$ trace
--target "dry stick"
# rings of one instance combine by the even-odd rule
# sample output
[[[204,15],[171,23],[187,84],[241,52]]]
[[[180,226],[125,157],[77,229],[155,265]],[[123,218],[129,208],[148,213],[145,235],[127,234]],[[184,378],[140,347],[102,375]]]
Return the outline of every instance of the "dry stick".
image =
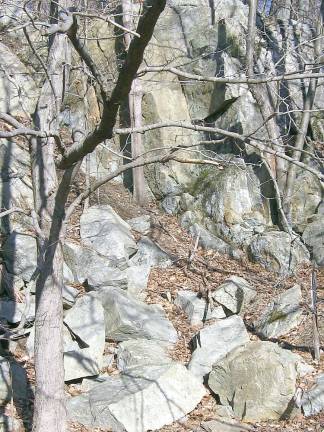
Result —
[[[311,307],[312,311],[313,331],[314,349],[314,353],[315,361],[319,363],[320,359],[320,337],[318,327],[317,304],[317,280],[315,268],[313,266],[311,277]]]

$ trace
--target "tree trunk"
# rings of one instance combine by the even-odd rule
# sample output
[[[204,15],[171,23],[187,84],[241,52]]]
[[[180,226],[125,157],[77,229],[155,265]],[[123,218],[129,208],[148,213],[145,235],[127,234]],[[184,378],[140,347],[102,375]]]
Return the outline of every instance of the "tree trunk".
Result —
[[[142,127],[142,87],[139,79],[135,78],[133,81],[131,90],[128,97],[130,117],[131,124],[131,128]],[[136,202],[141,205],[145,204],[147,200],[145,183],[144,168],[143,166],[132,169],[133,179],[133,196]],[[122,4],[123,8],[123,23],[126,28],[132,29],[134,26],[134,21],[132,18],[134,11],[133,5],[131,0],[123,0]],[[136,133],[131,133],[131,150],[133,159],[138,158],[143,154],[144,150],[142,140],[142,134]],[[125,46],[127,51],[132,38],[130,33],[125,33]]]
[[[42,232],[38,239],[38,275],[36,283],[35,349],[35,366],[36,380],[33,431],[38,432],[65,432],[66,420],[64,386],[63,339],[62,273],[63,265],[62,249],[59,238],[64,214],[64,209],[69,187],[68,181],[70,172],[64,174],[59,188],[54,159],[54,143],[52,139],[32,139],[31,144],[32,172],[35,208],[39,221],[39,225]],[[40,130],[55,130],[58,126],[58,114],[64,93],[63,82],[63,76],[68,48],[68,41],[66,35],[57,35],[51,39],[48,58],[48,75],[51,81],[46,80],[42,88],[34,119],[35,126]]]

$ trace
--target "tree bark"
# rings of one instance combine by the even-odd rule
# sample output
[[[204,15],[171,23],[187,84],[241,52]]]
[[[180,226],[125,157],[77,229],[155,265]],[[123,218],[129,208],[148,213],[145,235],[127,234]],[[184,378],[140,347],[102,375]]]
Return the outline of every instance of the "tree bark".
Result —
[[[131,89],[128,98],[130,116],[131,128],[142,127],[142,88],[140,79],[136,78],[133,81]],[[146,192],[144,170],[143,165],[132,169],[133,179],[133,199],[140,205],[144,205],[146,202]],[[134,25],[134,21],[133,16],[135,11],[131,0],[123,0],[122,4],[123,10],[123,23],[126,28],[131,29]],[[133,159],[139,158],[143,154],[144,150],[142,139],[142,135],[138,133],[131,133],[131,151]],[[125,33],[125,47],[128,51],[132,37],[130,33]]]
[[[70,172],[65,173],[59,188],[54,159],[54,139],[33,138],[31,142],[32,173],[35,209],[42,234],[38,239],[38,271],[36,283],[35,349],[35,370],[36,378],[33,432],[65,432],[66,420],[64,386],[63,337],[62,275],[63,259],[60,237],[61,228],[63,221],[65,204],[69,188],[69,180]],[[66,36],[57,34],[50,42],[48,58],[48,75],[52,83],[47,78],[42,88],[34,117],[34,121],[36,128],[43,131],[56,130],[58,126],[58,115],[64,93],[63,80],[64,67],[67,59],[68,47],[68,40]]]

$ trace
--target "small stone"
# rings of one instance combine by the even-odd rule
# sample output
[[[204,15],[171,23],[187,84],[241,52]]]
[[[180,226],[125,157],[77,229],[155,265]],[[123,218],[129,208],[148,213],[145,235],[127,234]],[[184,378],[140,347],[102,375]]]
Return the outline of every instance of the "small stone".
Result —
[[[223,306],[232,313],[236,314],[241,312],[247,304],[251,303],[256,296],[256,292],[246,280],[240,277],[236,276],[231,276],[230,278],[226,279],[224,283],[217,288],[213,295],[213,299]]]
[[[316,384],[308,391],[303,394],[301,402],[301,406],[304,414],[306,417],[310,416],[315,415],[323,411],[324,411],[324,373],[318,375],[316,379]]]
[[[147,235],[150,231],[151,227],[151,223],[150,216],[148,215],[143,215],[127,220],[127,222],[131,228],[133,230],[143,235]]]

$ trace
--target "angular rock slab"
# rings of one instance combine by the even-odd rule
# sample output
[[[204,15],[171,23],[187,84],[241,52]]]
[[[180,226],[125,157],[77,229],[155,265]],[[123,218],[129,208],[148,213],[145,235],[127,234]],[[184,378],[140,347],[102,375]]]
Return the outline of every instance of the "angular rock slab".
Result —
[[[301,406],[305,416],[310,416],[318,414],[320,412],[324,411],[324,375],[323,373],[319,375],[316,380],[316,383],[309,391],[304,393],[301,402]]]
[[[262,336],[268,338],[274,338],[288,333],[292,329],[300,324],[302,317],[302,309],[300,304],[302,300],[302,296],[301,289],[299,285],[294,286],[275,298],[273,302],[267,307],[261,317],[255,324],[256,331]]]
[[[10,300],[0,300],[0,319],[4,319],[11,324],[15,324],[19,323],[22,319],[26,317],[26,321],[29,322],[34,321],[35,315],[35,297],[31,296],[28,306],[24,303],[18,303],[14,301]]]
[[[87,294],[77,300],[75,304],[67,313],[64,319],[65,324],[72,333],[65,328],[64,341],[64,357],[65,381],[98,374],[102,366],[104,348],[105,346],[105,334],[104,311],[100,301],[96,298],[94,294]]]
[[[117,214],[109,205],[99,205],[88,208],[82,215],[80,219],[80,233],[83,244],[92,248],[101,255],[106,257],[116,263],[116,265],[122,265],[128,262],[129,257],[137,251],[137,247],[130,230],[130,226],[122,219]]]
[[[219,396],[221,403],[226,405],[230,403],[235,414],[246,421],[258,421],[283,418],[290,415],[296,386],[296,380],[298,376],[299,364],[302,360],[299,356],[281,348],[276,343],[255,341],[235,349],[214,365],[209,377],[208,384],[212,391]]]
[[[249,342],[249,337],[243,321],[241,317],[235,315],[204,328],[193,338],[194,351],[188,367],[191,372],[202,380],[212,369],[213,364],[219,360],[235,348],[240,346]]]
[[[151,219],[149,215],[143,215],[127,220],[127,222],[131,228],[132,229],[143,235],[147,235],[150,231],[151,227]]]
[[[105,311],[105,316],[106,338],[118,341],[122,341],[141,338],[148,339],[152,339],[171,343],[175,343],[178,340],[177,333],[172,324],[166,317],[162,307],[158,305],[148,305],[133,298],[124,291],[117,288],[102,288],[98,293],[98,297],[101,301]]]
[[[212,310],[209,306],[208,308],[205,300],[197,297],[197,293],[187,290],[183,290],[178,292],[174,303],[182,309],[187,314],[189,323],[193,325],[201,324],[202,322],[207,321],[211,319],[217,319],[226,318],[223,308],[221,306],[217,307]]]
[[[88,285],[95,289],[97,289],[103,286],[119,286],[125,288],[127,287],[127,274],[114,266],[113,262],[107,258],[100,255],[94,250],[76,243],[67,241],[64,245],[64,258],[66,263],[69,267],[74,277],[74,281],[81,284],[87,281]]]
[[[309,253],[303,244],[297,239],[292,239],[290,235],[281,231],[270,231],[262,234],[256,235],[253,237],[249,247],[249,253],[252,260],[258,262],[267,269],[283,274],[291,274],[299,264],[309,260]]]
[[[324,218],[323,214],[319,214],[321,215],[317,215],[311,223],[307,225],[303,233],[303,240],[308,246],[312,248],[313,256],[314,260],[316,261],[317,265],[323,267],[324,265]]]
[[[206,393],[205,388],[183,365],[176,363],[157,367],[134,368],[115,378],[109,378],[104,382],[94,387],[86,394],[72,398],[67,403],[68,416],[70,420],[79,422],[87,426],[94,427],[112,428],[113,431],[142,432],[149,430],[156,430],[181,418],[194,409]]]
[[[167,353],[167,349],[168,345],[156,341],[144,339],[135,339],[122,342],[118,345],[117,360],[117,368],[122,371],[135,367],[142,366],[156,366],[166,364],[170,364],[172,361],[170,357]]]
[[[211,421],[203,422],[201,423],[201,427],[199,427],[194,431],[197,432],[246,432],[250,430],[249,428],[243,425],[237,424],[236,422],[232,424],[229,422],[221,420],[209,420]]]
[[[152,241],[149,237],[143,236],[137,245],[138,247],[138,252],[133,256],[131,261],[131,265],[146,264],[152,267],[156,266],[157,267],[164,268],[168,267],[172,265],[172,259],[173,257],[166,252],[161,249],[156,243]]]
[[[246,280],[240,277],[236,276],[231,276],[230,278],[226,279],[224,283],[219,286],[213,294],[213,299],[223,306],[228,310],[234,314],[239,313],[243,310],[245,306],[251,302],[255,297],[257,293]]]
[[[29,282],[37,266],[37,246],[36,239],[30,235],[24,234],[14,230],[9,236],[3,246],[2,253],[7,270],[11,273]]]

